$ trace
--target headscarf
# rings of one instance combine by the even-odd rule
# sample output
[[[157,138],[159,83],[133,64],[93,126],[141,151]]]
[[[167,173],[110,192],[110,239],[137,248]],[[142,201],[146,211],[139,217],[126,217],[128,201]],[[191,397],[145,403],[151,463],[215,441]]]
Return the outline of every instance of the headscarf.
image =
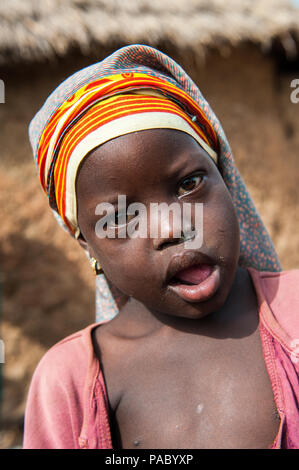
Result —
[[[29,136],[37,168],[42,186],[49,198],[50,205],[59,223],[73,236],[78,237],[79,230],[76,218],[76,202],[75,185],[76,173],[80,163],[90,150],[110,139],[137,130],[159,128],[163,127],[182,130],[193,136],[216,163],[233,200],[240,226],[240,253],[239,264],[244,267],[251,267],[265,271],[279,271],[281,267],[271,240],[236,167],[231,150],[223,130],[216,116],[198,88],[186,73],[174,60],[152,47],[141,45],[131,45],[118,50],[102,61],[87,67],[72,75],[56,88],[30,123]],[[104,274],[99,274],[96,279],[96,317],[98,321],[111,319],[117,314],[124,299],[106,278]],[[130,101],[130,113],[125,107],[125,103]]]
[[[133,132],[142,130],[160,128],[168,128],[182,131],[192,136],[217,164],[217,138],[213,128],[202,112],[199,106],[182,90],[164,80],[139,73],[127,73],[107,76],[82,87],[58,108],[45,127],[40,140],[37,160],[41,184],[49,198],[51,207],[56,210],[70,231],[78,237],[79,231],[77,218],[76,190],[75,185],[77,172],[81,162],[91,150],[113,138]]]

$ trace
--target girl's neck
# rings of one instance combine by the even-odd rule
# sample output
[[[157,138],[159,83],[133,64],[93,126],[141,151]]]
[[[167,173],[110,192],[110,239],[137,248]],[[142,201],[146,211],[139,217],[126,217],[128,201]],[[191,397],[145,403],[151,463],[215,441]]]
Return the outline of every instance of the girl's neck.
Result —
[[[136,299],[130,298],[126,304],[121,310],[119,315],[114,320],[116,329],[121,332],[121,335],[134,338],[167,332],[167,334],[176,334],[179,332],[192,332],[203,336],[226,337],[232,337],[232,335],[242,336],[242,331],[248,331],[248,320],[251,324],[249,329],[256,328],[258,320],[256,295],[252,283],[250,275],[247,270],[239,267],[236,272],[235,278],[230,292],[225,302],[220,309],[198,320],[169,315],[149,309],[143,304]],[[253,310],[257,315],[252,315]],[[250,314],[250,318],[246,313]]]

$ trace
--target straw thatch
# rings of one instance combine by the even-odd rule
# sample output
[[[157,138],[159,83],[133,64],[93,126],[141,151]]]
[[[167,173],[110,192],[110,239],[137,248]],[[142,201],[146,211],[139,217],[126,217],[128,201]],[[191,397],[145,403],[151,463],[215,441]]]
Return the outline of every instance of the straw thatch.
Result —
[[[0,0],[0,63],[33,62],[64,55],[71,50],[79,50],[84,54],[88,54],[100,47],[111,47],[134,43],[146,43],[155,46],[165,42],[181,50],[190,49],[200,55],[210,46],[220,48],[227,45],[234,46],[243,41],[250,41],[269,49],[273,41],[278,39],[290,57],[298,54],[299,34],[299,17],[298,0],[120,0]]]

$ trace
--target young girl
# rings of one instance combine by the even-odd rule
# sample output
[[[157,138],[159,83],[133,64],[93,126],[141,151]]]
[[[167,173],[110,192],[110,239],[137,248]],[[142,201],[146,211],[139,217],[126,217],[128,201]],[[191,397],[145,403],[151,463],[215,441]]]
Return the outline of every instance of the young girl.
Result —
[[[146,46],[132,45],[119,50],[107,58],[72,75],[53,92],[30,125],[30,137],[43,189],[58,220],[78,241],[88,255],[97,275],[97,322],[59,342],[46,353],[35,371],[30,388],[25,416],[24,448],[174,448],[299,448],[298,377],[299,370],[298,271],[282,272],[272,244],[239,174],[220,123],[194,83],[174,61],[157,50]],[[160,218],[158,213],[148,216],[153,203],[190,209],[189,232],[180,227],[181,217]],[[137,203],[146,211],[129,211],[128,206]],[[135,236],[141,225],[147,228],[146,236]],[[152,236],[150,230],[152,223],[159,227],[158,235]],[[198,225],[197,207],[203,208],[201,221]],[[125,197],[125,203],[120,204],[120,196]]]

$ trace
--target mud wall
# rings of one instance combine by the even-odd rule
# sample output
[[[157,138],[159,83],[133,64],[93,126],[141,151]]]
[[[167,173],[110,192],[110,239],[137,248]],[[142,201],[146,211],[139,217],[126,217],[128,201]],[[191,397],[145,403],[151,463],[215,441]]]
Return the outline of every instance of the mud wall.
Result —
[[[94,277],[86,257],[78,245],[57,224],[49,210],[47,200],[40,188],[27,137],[28,123],[50,92],[65,78],[76,70],[96,60],[76,57],[50,64],[0,71],[0,76],[6,83],[6,103],[0,105],[0,193],[1,219],[0,242],[0,267],[2,279],[2,313],[1,336],[5,342],[6,361],[3,368],[4,382],[0,446],[4,448],[21,443],[25,400],[32,374],[39,360],[46,350],[59,340],[94,321]],[[290,102],[290,80],[299,77],[299,73],[278,74],[274,60],[264,57],[255,47],[243,47],[224,57],[215,52],[209,55],[205,63],[194,58],[194,54],[166,51],[181,63],[199,86],[223,124],[237,163],[259,211],[272,237],[284,269],[299,267],[299,208],[299,129],[298,118],[299,106]]]

